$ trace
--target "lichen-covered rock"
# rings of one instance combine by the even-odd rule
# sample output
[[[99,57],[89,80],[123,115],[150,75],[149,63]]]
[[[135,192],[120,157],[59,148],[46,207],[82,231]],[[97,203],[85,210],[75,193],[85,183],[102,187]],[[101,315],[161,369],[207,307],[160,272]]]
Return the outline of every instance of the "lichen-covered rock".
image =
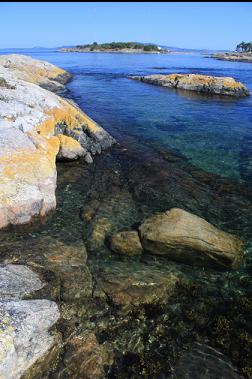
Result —
[[[48,151],[36,147],[28,136],[16,128],[6,128],[2,129],[0,128],[0,228],[11,224],[15,225],[30,222],[33,216],[44,215],[56,207],[55,191],[56,187],[56,174],[55,158],[57,151]]]
[[[75,160],[79,158],[79,157],[83,157],[86,153],[84,149],[80,144],[79,142],[72,138],[64,135],[59,134],[57,137],[58,137],[60,144],[59,151],[57,155],[57,159],[60,160]]]
[[[252,53],[250,52],[247,53],[243,52],[233,52],[229,53],[225,52],[227,53],[218,53],[210,55],[211,58],[214,58],[220,60],[230,61],[234,61],[243,62],[252,63]]]
[[[178,208],[174,208],[163,213],[152,216],[145,221],[139,228],[142,245],[145,250],[158,255],[164,255],[168,258],[180,262],[198,265],[226,267],[237,267],[242,258],[244,246],[242,241],[230,234],[222,231],[218,229],[203,219],[197,216]]]
[[[36,360],[42,356],[52,347],[54,340],[52,336],[48,333],[48,329],[56,322],[59,316],[58,308],[55,302],[47,300],[13,300],[9,301],[0,301],[1,328],[0,339],[0,377],[3,379],[19,379],[22,375]]]
[[[142,253],[142,246],[137,231],[124,231],[112,235],[110,239],[110,249],[119,254],[126,255],[130,256],[139,255]]]
[[[92,155],[99,153],[113,144],[114,140],[110,135],[78,108],[78,106],[69,100],[64,99],[44,88],[56,91],[71,76],[67,72],[49,63],[35,60],[27,56],[15,55],[0,56],[0,194],[0,229],[10,224],[23,224],[29,222],[35,216],[43,216],[56,207],[55,191],[56,187],[56,156],[60,159],[76,159],[82,155],[87,163],[92,163]],[[58,81],[62,84],[57,85]]]
[[[217,77],[204,75],[192,74],[171,74],[169,75],[159,75],[137,76],[133,76],[130,78],[137,80],[147,83],[165,87],[181,89],[199,92],[209,94],[225,95],[229,96],[240,97],[249,96],[249,91],[245,85],[241,83],[230,77]]]
[[[28,81],[39,85],[51,91],[56,91],[64,89],[64,84],[71,78],[71,74],[60,68],[46,61],[36,60],[24,55],[10,54],[12,55],[4,55],[0,56],[0,65],[7,69],[18,79]]]

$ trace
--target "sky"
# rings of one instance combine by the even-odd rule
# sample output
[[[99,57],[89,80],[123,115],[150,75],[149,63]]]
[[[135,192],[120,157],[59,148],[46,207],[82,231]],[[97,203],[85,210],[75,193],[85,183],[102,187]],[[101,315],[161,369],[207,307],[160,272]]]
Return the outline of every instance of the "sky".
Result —
[[[0,2],[0,9],[1,20],[0,27],[0,48],[16,48],[41,46],[46,47],[55,47],[91,43],[95,41],[99,43],[117,41],[132,41],[152,43],[183,48],[233,50],[240,41],[252,41],[252,2],[137,2],[57,2],[39,2],[35,3],[23,2],[14,3]]]

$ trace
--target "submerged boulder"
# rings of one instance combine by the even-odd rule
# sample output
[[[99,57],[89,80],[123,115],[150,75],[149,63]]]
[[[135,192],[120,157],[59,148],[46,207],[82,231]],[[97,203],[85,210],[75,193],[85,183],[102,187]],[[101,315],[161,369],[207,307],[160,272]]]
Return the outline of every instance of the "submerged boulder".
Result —
[[[142,246],[137,231],[124,231],[112,235],[110,239],[110,249],[119,254],[126,255],[130,256],[139,255],[142,253]]]
[[[243,242],[236,237],[220,230],[203,219],[182,209],[174,208],[163,213],[152,216],[146,220],[140,227],[140,237],[142,245],[145,250],[157,255],[162,255],[172,260],[195,265],[200,265],[226,267],[230,267],[234,268],[238,266],[241,260],[243,253]]]
[[[211,94],[224,95],[238,97],[243,97],[249,95],[249,91],[245,85],[231,77],[217,77],[205,75],[191,74],[172,74],[168,75],[159,75],[137,76],[133,76],[130,78],[137,80],[147,83],[165,87],[181,89],[200,92],[202,93]]]

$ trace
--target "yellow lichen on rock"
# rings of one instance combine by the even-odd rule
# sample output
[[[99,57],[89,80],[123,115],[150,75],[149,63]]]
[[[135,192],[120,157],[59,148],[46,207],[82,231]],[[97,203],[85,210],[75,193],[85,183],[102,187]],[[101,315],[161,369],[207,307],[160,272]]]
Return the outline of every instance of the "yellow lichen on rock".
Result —
[[[37,61],[27,56],[15,55],[0,56],[0,74],[8,85],[0,87],[1,94],[0,101],[0,229],[10,224],[20,224],[29,222],[33,216],[44,215],[56,207],[56,199],[55,194],[57,173],[56,168],[56,160],[84,158],[87,163],[92,163],[92,155],[100,152],[114,143],[113,138],[83,112],[79,108],[74,102],[64,99],[53,92],[63,88],[62,84],[71,76],[63,70],[47,62]],[[3,100],[8,96],[8,101]]]
[[[237,97],[243,97],[249,95],[249,91],[245,85],[241,83],[230,77],[216,77],[207,75],[195,74],[178,74],[174,74],[164,75],[158,75],[136,76],[131,77],[132,79],[139,80],[143,82],[160,86],[181,89],[193,91],[210,94],[225,95]]]
[[[16,54],[9,55],[2,55],[0,58],[0,64],[9,70],[14,71],[16,78],[31,82],[37,84],[43,83],[46,79],[52,80],[56,79],[60,76],[69,76],[69,74],[64,70],[54,65],[44,61],[35,60],[30,57]]]
[[[61,108],[57,107],[47,110],[45,112],[46,119],[36,126],[36,130],[41,134],[48,137],[54,135],[56,125],[64,122],[68,130],[74,130],[78,135],[78,129],[83,128],[84,130],[86,129],[93,133],[98,133],[103,130],[100,126],[89,117],[76,106],[67,101],[62,99],[61,102]]]
[[[54,138],[58,138],[59,144],[59,151],[57,157],[58,160],[73,160],[86,155],[87,153],[84,149],[80,144],[79,142],[72,138],[61,134],[59,134]]]

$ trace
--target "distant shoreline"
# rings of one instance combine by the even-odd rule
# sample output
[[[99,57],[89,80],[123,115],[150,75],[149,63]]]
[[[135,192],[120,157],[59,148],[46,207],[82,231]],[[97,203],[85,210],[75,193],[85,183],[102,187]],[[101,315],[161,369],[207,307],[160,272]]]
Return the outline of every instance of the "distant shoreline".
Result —
[[[170,54],[173,52],[169,51],[145,51],[142,49],[136,50],[138,49],[127,49],[115,50],[117,51],[110,49],[112,50],[92,50],[88,49],[86,50],[82,49],[70,48],[65,48],[57,50],[57,52],[62,52],[62,53],[66,52],[85,53],[111,53],[118,54],[116,53],[133,54]]]

